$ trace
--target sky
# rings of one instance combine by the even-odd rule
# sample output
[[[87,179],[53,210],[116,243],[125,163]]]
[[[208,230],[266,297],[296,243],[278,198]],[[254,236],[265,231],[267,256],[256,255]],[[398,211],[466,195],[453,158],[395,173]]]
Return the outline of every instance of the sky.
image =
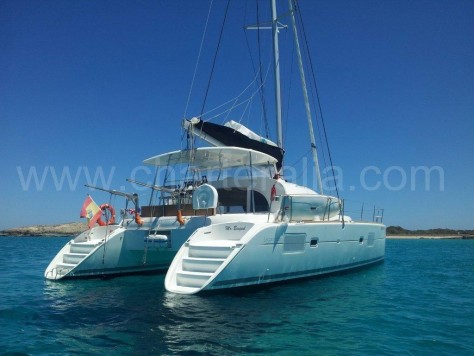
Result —
[[[230,119],[241,122],[259,134],[265,134],[260,103],[256,95],[247,109],[214,119],[212,109],[242,93],[255,77],[257,37],[261,40],[262,75],[266,78],[271,60],[269,31],[244,31],[242,26],[256,24],[256,7],[253,1],[231,1],[207,98],[202,109],[227,1],[214,0],[201,52],[200,47],[211,1],[178,0],[174,1],[0,0],[0,151],[2,159],[0,174],[0,229],[40,224],[53,224],[78,221],[80,208],[88,193],[99,203],[108,202],[108,194],[87,189],[85,183],[131,192],[137,191],[145,203],[151,193],[125,181],[126,177],[152,182],[155,170],[142,164],[143,159],[184,147],[180,120],[206,113],[205,118],[217,123]],[[382,0],[300,0],[299,4],[319,95],[340,194],[349,206],[384,207],[384,224],[414,229],[445,228],[474,229],[474,16],[474,2],[467,0],[396,1]],[[284,123],[285,173],[286,179],[315,188],[310,158],[308,129],[302,106],[291,32],[287,29],[280,29]],[[271,138],[275,137],[272,85],[268,79],[266,93]],[[259,19],[268,20],[269,4],[259,1]],[[320,155],[323,172],[330,163]],[[279,0],[278,7],[285,11],[288,2]],[[292,24],[287,16],[279,21],[285,25]],[[255,84],[246,94],[255,91]]]

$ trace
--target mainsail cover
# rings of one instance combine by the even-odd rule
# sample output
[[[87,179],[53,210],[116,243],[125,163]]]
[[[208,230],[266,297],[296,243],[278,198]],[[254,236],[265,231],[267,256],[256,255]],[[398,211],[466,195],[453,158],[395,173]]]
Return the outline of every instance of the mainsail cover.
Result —
[[[276,165],[278,172],[281,168],[284,154],[284,150],[271,141],[254,133],[254,132],[242,125],[232,120],[223,125],[216,124],[209,122],[205,122],[199,119],[194,118],[190,121],[184,121],[184,127],[188,129],[191,126],[193,126],[193,133],[212,144],[216,146],[232,146],[250,149],[265,153],[277,159]]]

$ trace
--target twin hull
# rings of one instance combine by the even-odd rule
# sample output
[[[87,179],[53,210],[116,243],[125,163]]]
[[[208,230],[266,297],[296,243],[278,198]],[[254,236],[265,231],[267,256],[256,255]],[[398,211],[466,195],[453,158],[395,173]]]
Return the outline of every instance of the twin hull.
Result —
[[[175,217],[144,218],[144,224],[139,226],[131,219],[126,220],[119,225],[97,226],[82,233],[67,243],[56,255],[46,269],[44,275],[46,279],[54,280],[78,278],[102,277],[137,273],[166,272],[178,250],[196,229],[214,223],[219,223],[230,219],[239,220],[243,216],[235,213],[235,215],[195,216],[186,217],[185,222],[182,226]],[[157,237],[167,236],[166,242]],[[262,219],[267,217],[262,215]]]
[[[128,274],[166,271],[178,250],[195,229],[207,223],[204,217],[196,217],[187,221],[185,226],[181,226],[174,218],[161,218],[154,222],[149,219],[143,226],[139,226],[134,223],[106,226],[102,227],[98,226],[84,232],[66,244],[57,254],[46,269],[45,278],[53,280],[75,278],[98,277]],[[168,235],[169,239],[165,241],[154,239],[150,231]]]
[[[204,290],[211,290],[246,286],[287,280],[312,276],[346,270],[376,263],[384,260],[385,242],[385,226],[381,224],[348,222],[344,225],[339,221],[333,222],[299,223],[253,223],[247,222],[219,224],[198,229],[179,251],[169,269],[165,281],[165,286],[169,291],[185,294],[192,294]]]

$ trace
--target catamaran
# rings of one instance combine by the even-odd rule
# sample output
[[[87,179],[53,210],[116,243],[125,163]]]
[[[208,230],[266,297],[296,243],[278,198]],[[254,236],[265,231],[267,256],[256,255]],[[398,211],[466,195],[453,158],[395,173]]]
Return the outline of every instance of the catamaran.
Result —
[[[129,180],[133,183],[151,188],[154,199],[158,199],[158,203],[140,207],[137,194],[130,194],[119,191],[87,186],[117,196],[125,198],[125,208],[121,210],[121,222],[115,223],[115,211],[110,204],[100,205],[105,213],[109,213],[100,226],[93,226],[66,243],[49,264],[44,273],[45,279],[54,280],[101,277],[101,278],[121,275],[165,272],[179,248],[197,228],[224,222],[236,222],[243,219],[244,212],[253,208],[247,205],[247,192],[251,186],[247,180],[236,177],[236,169],[245,165],[257,174],[262,170],[269,169],[277,162],[275,158],[263,152],[236,147],[210,147],[191,150],[180,150],[167,153],[144,160],[144,164],[156,166],[167,173],[161,186]],[[214,173],[226,178],[212,185],[205,183]],[[266,199],[258,196],[255,204],[260,204]],[[220,200],[217,208],[217,195]]]
[[[281,175],[284,153],[282,141],[281,108],[279,101],[279,75],[276,69],[277,113],[277,139],[276,143],[231,120],[222,126],[197,118],[182,121],[190,143],[187,148],[148,158],[144,163],[164,172],[162,185],[130,181],[151,189],[150,204],[140,207],[137,195],[95,187],[91,187],[125,199],[125,207],[120,212],[121,219],[117,224],[110,204],[101,205],[107,215],[102,225],[90,228],[71,240],[58,252],[44,272],[45,278],[52,280],[114,276],[127,274],[164,272],[169,268],[165,281],[166,290],[178,293],[191,294],[206,290],[223,289],[275,282],[346,270],[369,265],[383,261],[385,248],[385,228],[380,217],[374,213],[372,222],[357,222],[344,214],[344,202],[337,197],[324,195],[317,163],[317,155],[308,103],[306,107],[312,151],[318,178],[318,191],[286,181]],[[277,28],[276,5],[272,3],[275,64],[278,68]],[[195,148],[193,144],[197,136],[214,146]],[[303,87],[304,78],[300,59]],[[306,103],[308,98],[304,89]]]
[[[190,137],[195,135],[218,147],[236,145],[248,148],[248,158],[235,159],[233,146],[221,151],[218,157],[208,157],[218,164],[224,164],[231,161],[239,166],[246,176],[220,178],[213,181],[208,180],[202,187],[204,194],[200,195],[198,186],[193,197],[193,208],[206,211],[206,215],[213,221],[195,230],[181,247],[173,260],[165,278],[165,288],[173,293],[187,294],[266,284],[310,277],[368,266],[383,261],[385,253],[385,226],[382,222],[382,216],[374,214],[372,221],[356,221],[344,214],[344,200],[323,193],[319,169],[311,115],[297,31],[293,1],[289,0],[289,8],[299,66],[313,156],[318,178],[318,191],[286,181],[280,176],[283,157],[278,47],[279,20],[276,11],[276,1],[272,0],[272,26],[275,72],[277,144],[260,139],[232,121],[220,126],[195,118],[184,123]],[[252,155],[258,150],[274,158],[266,160],[267,169],[254,169],[257,162]],[[189,154],[200,158],[195,163],[201,162],[201,149],[193,149]],[[221,223],[215,218],[224,212],[228,214]],[[235,219],[227,219],[234,213]]]

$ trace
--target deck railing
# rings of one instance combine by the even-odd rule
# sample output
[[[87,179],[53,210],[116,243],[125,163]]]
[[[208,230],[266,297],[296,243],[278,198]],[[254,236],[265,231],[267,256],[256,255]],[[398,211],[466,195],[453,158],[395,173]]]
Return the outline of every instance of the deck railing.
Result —
[[[346,199],[344,202],[344,214],[350,216],[353,221],[383,223],[384,209],[375,205]]]
[[[320,221],[339,220],[344,221],[346,217],[350,217],[352,221],[370,222],[383,223],[384,209],[378,207],[356,202],[344,200],[340,200],[334,197],[326,196],[302,195],[286,195],[278,197],[279,201],[281,198],[281,207],[276,217],[276,221],[285,221],[293,222],[310,221]]]

